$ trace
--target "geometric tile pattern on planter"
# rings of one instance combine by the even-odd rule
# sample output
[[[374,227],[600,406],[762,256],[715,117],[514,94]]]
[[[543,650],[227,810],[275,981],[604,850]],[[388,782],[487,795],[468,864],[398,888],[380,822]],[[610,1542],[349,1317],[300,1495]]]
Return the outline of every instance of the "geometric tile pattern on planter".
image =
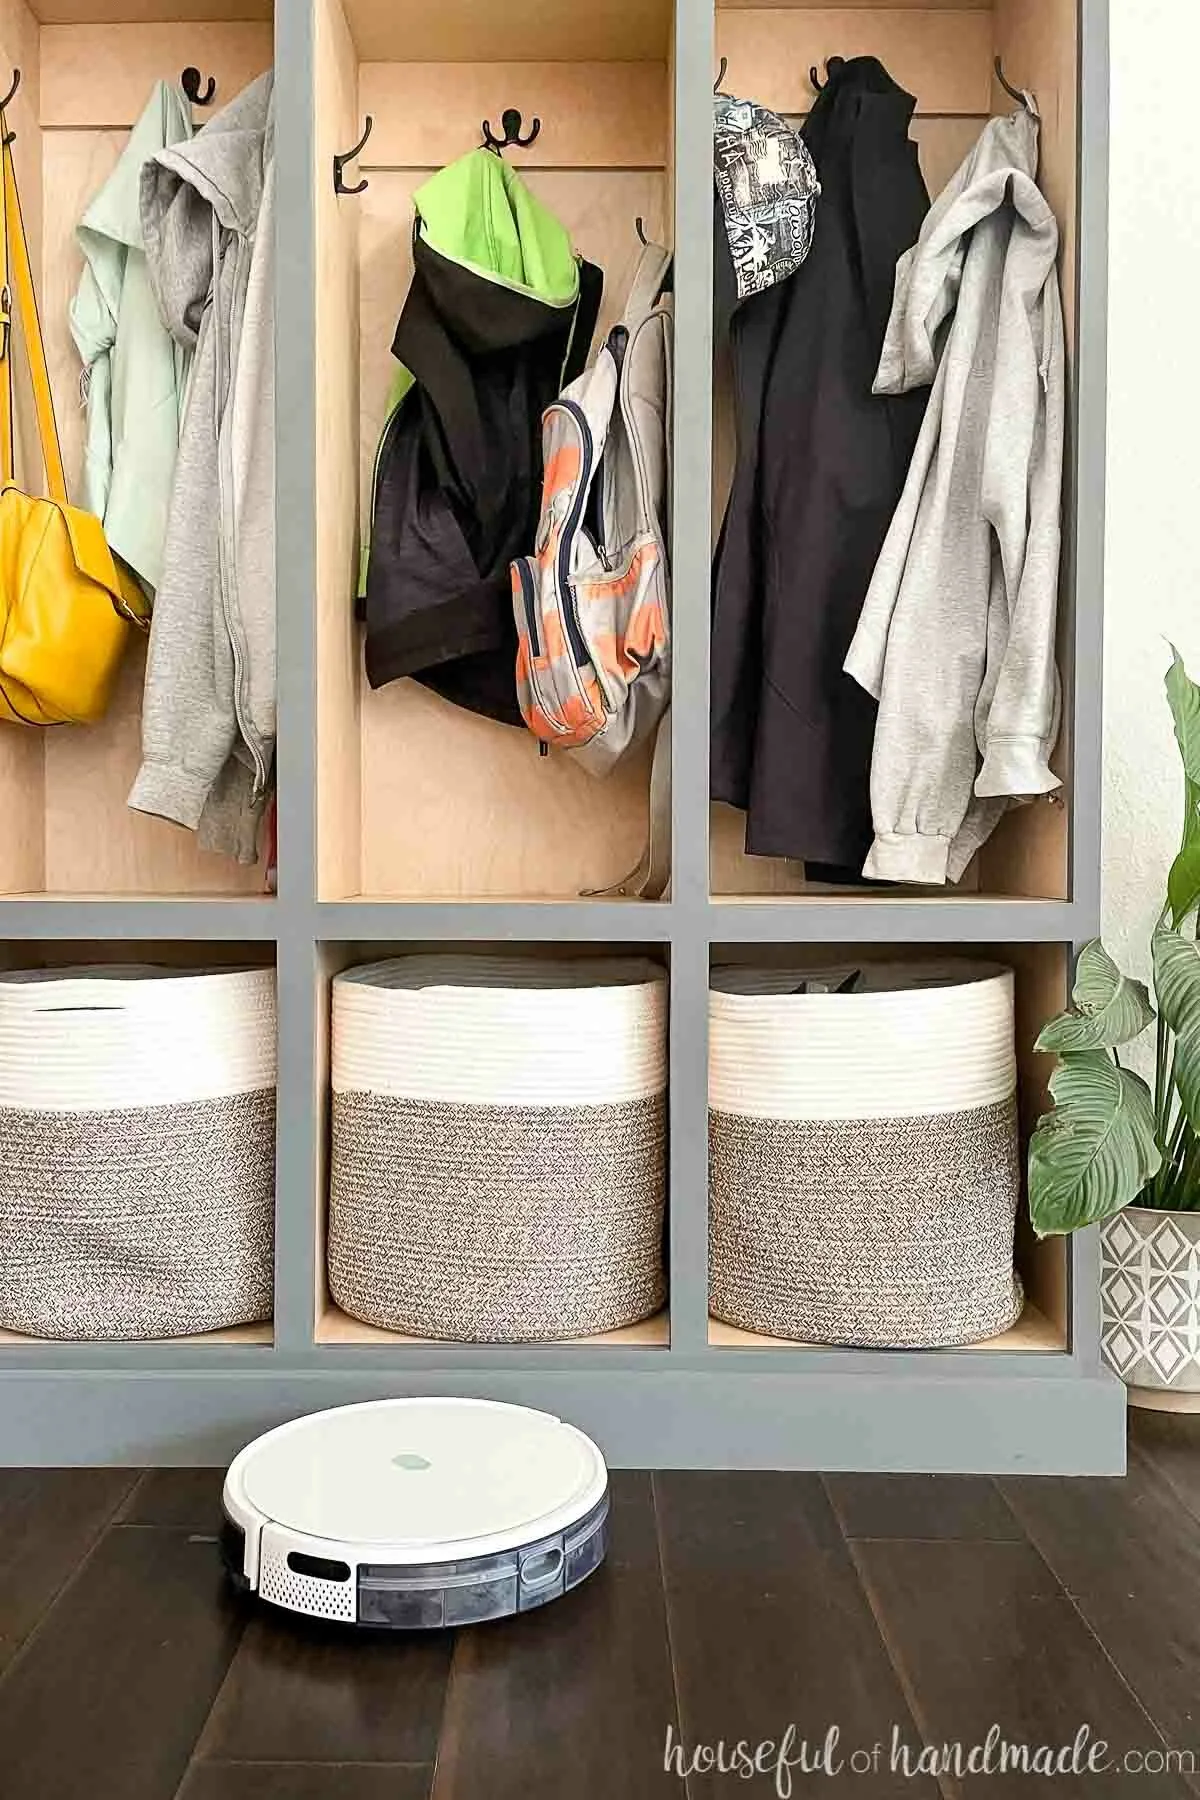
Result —
[[[1200,1216],[1129,1207],[1102,1228],[1102,1348],[1108,1365],[1129,1385],[1200,1393]]]

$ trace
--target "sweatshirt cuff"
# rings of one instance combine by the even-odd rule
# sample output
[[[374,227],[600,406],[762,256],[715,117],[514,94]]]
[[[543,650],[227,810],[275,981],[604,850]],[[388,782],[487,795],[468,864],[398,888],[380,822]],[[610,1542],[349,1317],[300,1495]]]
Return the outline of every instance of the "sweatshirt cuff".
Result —
[[[178,765],[162,764],[147,761],[142,764],[127,802],[131,809],[169,820],[191,830],[197,829],[212,783]]]
[[[1062,783],[1048,765],[1045,741],[1035,736],[996,737],[989,740],[982,767],[975,781],[974,792],[977,798],[1021,798],[1047,794],[1059,789]]]
[[[865,878],[896,883],[910,883],[945,886],[947,882],[949,857],[952,840],[948,837],[878,833],[863,869]]]

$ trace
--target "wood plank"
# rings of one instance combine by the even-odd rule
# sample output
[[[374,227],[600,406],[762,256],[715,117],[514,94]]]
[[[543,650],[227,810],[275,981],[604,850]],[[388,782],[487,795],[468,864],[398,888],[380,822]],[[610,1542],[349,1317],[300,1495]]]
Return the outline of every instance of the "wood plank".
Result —
[[[790,1721],[815,1752],[833,1721],[839,1725],[843,1752],[888,1739],[893,1722],[908,1721],[908,1710],[819,1477],[773,1473],[673,1473],[654,1477],[685,1755],[718,1739],[777,1742]],[[793,1776],[799,1792],[831,1788],[851,1794],[937,1796],[933,1781],[855,1774],[847,1767],[838,1778]],[[713,1800],[729,1791],[728,1776],[698,1773],[687,1776],[689,1800]]]
[[[0,1469],[0,1672],[5,1668],[121,1506],[138,1480],[136,1470],[28,1470]]]
[[[98,1772],[103,1772],[103,1793],[112,1800],[168,1800],[182,1779],[194,1743],[236,1647],[245,1614],[232,1597],[212,1544],[190,1542],[184,1534],[117,1529],[109,1532],[47,1618],[26,1651],[0,1680],[0,1755],[4,1800],[96,1800]]]
[[[30,0],[33,14],[45,24],[130,23],[144,24],[169,20],[177,23],[185,21],[243,21],[253,19],[271,21],[273,0]]]
[[[500,114],[511,106],[523,114],[526,135],[535,117],[542,127],[533,145],[509,152],[516,167],[655,168],[666,166],[669,111],[666,67],[663,62],[405,62],[364,62],[359,71],[359,109],[374,118],[373,132],[362,159],[362,168],[436,168],[479,146],[485,117],[500,132]]]
[[[1017,1324],[1008,1331],[976,1344],[958,1347],[953,1354],[985,1354],[998,1351],[1039,1354],[1062,1353],[1066,1347],[1065,1329],[1054,1324],[1030,1302]],[[779,1350],[798,1348],[828,1350],[835,1347],[777,1338],[744,1329],[715,1318],[709,1318],[708,1344],[728,1349]]]
[[[1200,1520],[1200,1417],[1161,1411],[1149,1411],[1131,1407],[1128,1416],[1128,1434],[1131,1453],[1142,1456],[1165,1479],[1196,1518]]]
[[[367,1643],[359,1632],[261,1605],[250,1619],[204,1734],[200,1757],[239,1762],[398,1763],[432,1764],[435,1759],[453,1642],[451,1633],[377,1634]]]
[[[326,1301],[319,1313],[315,1340],[322,1344],[428,1344],[445,1340],[425,1339],[380,1328],[352,1318],[331,1302]],[[669,1344],[669,1314],[664,1311],[638,1323],[605,1333],[557,1341],[562,1347],[641,1348],[661,1348]]]
[[[159,1528],[198,1534],[216,1534],[222,1521],[221,1498],[225,1470],[216,1468],[174,1468],[148,1471],[136,1485],[121,1512],[121,1525]]]
[[[1008,1541],[1024,1542],[1024,1533],[992,1480],[981,1476],[882,1476],[832,1474],[822,1478],[846,1538],[857,1539]]]
[[[884,0],[889,11],[970,11],[991,12],[995,0]],[[718,11],[748,9],[804,10],[819,7],[826,10],[825,0],[717,0]],[[839,0],[838,10],[857,9],[879,10],[882,0]]]
[[[1140,1456],[1132,1457],[1125,1480],[1004,1479],[1000,1487],[1021,1524],[1158,1728],[1175,1748],[1195,1750],[1200,1742],[1200,1614],[1195,1601],[1200,1588],[1200,1536],[1194,1519],[1165,1480]]]
[[[777,9],[747,7],[717,12],[716,52],[728,59],[726,91],[754,98],[780,112],[807,113],[815,97],[807,74],[812,65],[822,68],[828,56],[874,55],[884,63],[896,81],[915,96],[919,114],[988,114],[991,106],[992,19],[988,12],[957,10],[941,12],[825,7]]]
[[[668,1723],[677,1725],[650,1479],[645,1474],[613,1474],[609,1562],[574,1593],[544,1609],[458,1635],[433,1794],[436,1800],[610,1800],[639,1800],[664,1793],[663,1748]]]
[[[129,129],[140,115],[154,80],[176,78],[185,66],[194,65],[217,81],[216,106],[225,104],[273,63],[273,29],[269,21],[247,20],[244,13],[237,21],[192,20],[180,22],[174,8],[170,22],[156,21],[57,24],[44,26],[41,36],[41,122],[44,129]],[[212,113],[199,111],[198,124]]]
[[[360,261],[361,198],[335,196],[331,180],[332,156],[354,144],[360,136],[356,56],[338,0],[316,0],[314,15],[314,176],[317,279],[315,292],[316,338],[323,351],[315,361],[316,457],[315,484],[316,527],[317,785],[317,889],[320,899],[344,898],[361,891],[360,646],[353,605],[359,561]]]
[[[910,1694],[920,1733],[911,1741],[914,1759],[921,1744],[982,1746],[994,1724],[1010,1745],[1070,1747],[1084,1722],[1115,1758],[1128,1750],[1163,1749],[1162,1740],[1034,1549],[1019,1543],[873,1542],[856,1545],[856,1558],[894,1661]],[[1115,1770],[1108,1774],[1064,1772],[1045,1784],[1058,1795],[1088,1797],[1099,1791],[1132,1798],[1147,1791],[1146,1777]],[[1025,1796],[1033,1785],[1030,1774],[1013,1768],[992,1774],[985,1784],[989,1794]],[[1163,1774],[1154,1781],[1155,1796],[1181,1800],[1190,1792],[1183,1779]],[[1127,1545],[1117,1538],[1106,1541],[1104,1552],[1115,1566],[1123,1559]],[[947,1782],[947,1792],[973,1792],[980,1775]]]
[[[202,1762],[194,1764],[178,1794],[178,1800],[427,1800],[433,1776],[433,1767],[370,1765],[243,1764]]]
[[[672,12],[671,0],[589,0],[587,7],[549,6],[545,0],[507,0],[504,5],[480,5],[477,0],[440,0],[436,7],[425,0],[346,0],[345,12],[361,58],[365,61],[473,62],[524,61],[664,60],[669,50]]]

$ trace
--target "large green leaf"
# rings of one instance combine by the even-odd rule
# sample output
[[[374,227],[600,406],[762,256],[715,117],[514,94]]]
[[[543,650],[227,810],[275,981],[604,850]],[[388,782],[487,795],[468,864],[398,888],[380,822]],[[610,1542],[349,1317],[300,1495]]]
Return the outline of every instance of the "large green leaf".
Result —
[[[1161,924],[1153,934],[1152,947],[1155,985],[1162,1016],[1175,1037],[1174,1078],[1184,1112],[1194,1133],[1200,1130],[1200,944]]]
[[[1074,1008],[1046,1024],[1037,1041],[1037,1050],[1060,1053],[1116,1047],[1138,1037],[1155,1018],[1146,986],[1123,975],[1099,941],[1092,941],[1080,953],[1072,996]]]
[[[1173,718],[1176,738],[1188,783],[1200,789],[1200,687],[1190,679],[1178,650],[1172,645],[1172,664],[1165,677],[1165,687]]]
[[[1149,1088],[1139,1076],[1117,1066],[1103,1050],[1068,1053],[1049,1084],[1055,1110],[1040,1121],[1029,1146],[1029,1192],[1031,1220],[1038,1237],[1066,1233],[1112,1216],[1131,1204],[1158,1170],[1161,1158],[1155,1141],[1153,1107]]]
[[[1174,927],[1181,926],[1200,902],[1200,824],[1189,824],[1188,830],[1193,833],[1191,841],[1187,842],[1174,861],[1168,877],[1168,902]],[[1195,802],[1189,785],[1189,821],[1195,810]]]

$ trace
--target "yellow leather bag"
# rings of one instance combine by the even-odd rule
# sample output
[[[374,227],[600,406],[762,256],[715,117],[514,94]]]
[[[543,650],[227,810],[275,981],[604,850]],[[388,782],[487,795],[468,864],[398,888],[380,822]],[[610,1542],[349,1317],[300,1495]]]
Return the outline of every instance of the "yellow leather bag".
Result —
[[[3,166],[3,222],[0,231],[0,585],[0,717],[33,726],[96,722],[106,709],[132,626],[145,626],[150,606],[131,576],[117,567],[98,518],[69,504],[31,268],[6,121],[0,111]],[[16,486],[12,368],[14,289],[21,330],[29,358],[39,437],[49,498],[32,497]]]

